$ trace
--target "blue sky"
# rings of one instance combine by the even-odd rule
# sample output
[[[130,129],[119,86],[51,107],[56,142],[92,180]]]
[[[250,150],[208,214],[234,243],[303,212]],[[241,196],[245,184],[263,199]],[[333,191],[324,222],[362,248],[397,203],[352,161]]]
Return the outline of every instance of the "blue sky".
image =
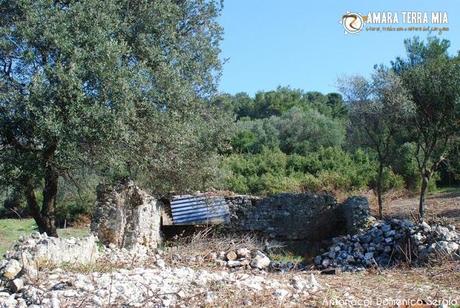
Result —
[[[222,47],[222,58],[228,58],[219,87],[220,91],[229,93],[246,92],[252,95],[258,91],[274,89],[278,86],[290,86],[308,91],[333,92],[337,90],[335,85],[337,78],[346,75],[359,74],[368,75],[372,70],[374,64],[387,64],[397,56],[404,55],[403,39],[416,35],[426,38],[427,32],[380,32],[376,33],[364,32],[354,35],[344,34],[344,30],[339,22],[342,15],[348,11],[366,14],[370,11],[388,11],[392,12],[411,11],[446,11],[449,15],[449,30],[441,36],[451,40],[451,53],[460,49],[460,0],[387,0],[383,1],[367,0],[321,0],[317,1],[295,0],[226,0],[220,21],[225,31]]]

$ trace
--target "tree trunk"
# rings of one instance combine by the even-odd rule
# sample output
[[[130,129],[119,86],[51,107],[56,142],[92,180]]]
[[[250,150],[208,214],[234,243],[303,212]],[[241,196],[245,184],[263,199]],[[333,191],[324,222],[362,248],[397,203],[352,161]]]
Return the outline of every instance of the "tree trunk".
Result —
[[[49,236],[58,237],[56,229],[55,220],[55,209],[57,192],[58,184],[58,173],[56,169],[50,164],[46,165],[45,178],[45,186],[43,192],[43,202],[41,211],[41,215],[43,219],[45,226],[46,232]]]
[[[428,184],[430,179],[431,173],[425,170],[424,170],[422,174],[422,179],[420,195],[419,206],[419,212],[420,220],[422,221],[424,220],[425,208],[425,197],[427,192]]]
[[[36,222],[40,233],[46,232],[48,236],[58,237],[55,222],[55,209],[59,175],[57,170],[53,163],[54,156],[57,146],[54,142],[51,146],[47,147],[43,154],[43,160],[45,173],[44,178],[43,200],[41,210],[38,204],[35,194],[33,179],[28,179],[25,185],[25,192],[27,203],[32,215]]]
[[[379,218],[382,219],[383,219],[383,204],[382,191],[383,173],[383,167],[380,163],[379,167],[377,179],[377,191]]]
[[[26,184],[25,191],[26,201],[31,214],[35,221],[38,227],[40,233],[46,232],[46,225],[42,217],[40,212],[40,208],[37,202],[33,185],[30,182]]]

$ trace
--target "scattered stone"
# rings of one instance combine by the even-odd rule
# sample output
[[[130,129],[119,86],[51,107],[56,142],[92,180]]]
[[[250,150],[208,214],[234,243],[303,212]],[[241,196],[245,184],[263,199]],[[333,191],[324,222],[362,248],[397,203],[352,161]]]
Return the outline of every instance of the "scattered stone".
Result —
[[[233,261],[237,259],[238,257],[237,253],[235,251],[231,251],[227,253],[226,256],[227,261]]]
[[[12,291],[15,292],[17,292],[23,289],[24,285],[24,281],[22,279],[18,278],[17,278],[12,281],[10,286]]]
[[[311,291],[311,292],[315,292],[323,288],[316,279],[313,274],[312,272],[310,275],[310,279],[308,287]]]
[[[159,268],[164,269],[166,267],[166,263],[165,262],[163,259],[158,259],[157,261],[156,259],[156,264]]]
[[[239,258],[250,258],[251,255],[251,251],[247,248],[240,248],[237,250],[237,254]]]
[[[386,267],[394,265],[398,263],[407,261],[407,252],[405,252],[406,247],[412,247],[412,263],[421,264],[429,260],[435,260],[440,256],[448,256],[452,258],[458,258],[460,251],[460,236],[453,228],[436,225],[431,226],[424,222],[418,225],[406,220],[393,219],[389,221],[381,221],[374,223],[371,227],[366,230],[362,230],[353,236],[348,235],[333,239],[333,244],[328,251],[314,258],[315,265],[326,273],[330,272],[332,267],[345,271],[360,271],[372,266]]]
[[[230,260],[228,261],[227,262],[227,266],[231,268],[236,267],[240,267],[242,265],[240,261],[234,260]]]
[[[257,251],[254,258],[252,260],[250,264],[252,267],[260,269],[263,269],[269,266],[270,264],[270,260],[266,255],[259,251]]]
[[[20,262],[15,259],[10,259],[3,270],[3,276],[6,278],[10,280],[13,280],[19,273],[22,269],[22,266]]]
[[[288,291],[284,289],[278,289],[273,292],[273,295],[281,299],[285,298],[288,294],[289,296],[289,291]]]

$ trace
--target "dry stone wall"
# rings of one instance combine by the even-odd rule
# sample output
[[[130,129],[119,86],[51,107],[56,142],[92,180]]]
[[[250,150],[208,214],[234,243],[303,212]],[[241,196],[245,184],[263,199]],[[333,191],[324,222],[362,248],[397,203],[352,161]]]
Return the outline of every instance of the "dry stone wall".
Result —
[[[232,231],[252,232],[259,233],[270,238],[274,238],[282,240],[303,240],[314,241],[329,238],[340,233],[341,226],[344,226],[343,216],[340,210],[340,206],[332,195],[324,193],[303,193],[299,194],[287,193],[283,193],[271,197],[261,198],[248,196],[236,196],[226,197],[230,211],[230,222],[226,227]]]

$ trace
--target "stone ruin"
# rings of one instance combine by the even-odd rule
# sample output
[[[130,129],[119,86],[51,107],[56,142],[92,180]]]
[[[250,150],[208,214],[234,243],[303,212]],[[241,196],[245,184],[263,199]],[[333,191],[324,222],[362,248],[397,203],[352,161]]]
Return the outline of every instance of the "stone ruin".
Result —
[[[129,182],[115,187],[99,186],[98,199],[91,228],[94,235],[80,239],[59,239],[35,232],[18,240],[0,263],[0,303],[5,302],[12,307],[22,306],[26,303],[41,304],[51,308],[62,294],[78,295],[75,290],[67,290],[71,285],[86,291],[96,306],[110,305],[110,297],[108,302],[104,302],[98,294],[112,294],[111,286],[107,287],[108,275],[90,279],[79,274],[75,275],[58,269],[52,272],[59,280],[42,280],[47,274],[47,269],[64,264],[76,265],[113,264],[129,268],[133,263],[149,269],[134,269],[130,275],[138,274],[139,279],[156,286],[163,293],[163,281],[169,281],[177,272],[164,258],[162,251],[155,249],[161,241],[161,231],[162,217],[168,214],[164,204]],[[454,227],[413,223],[407,220],[378,221],[370,215],[368,200],[362,197],[351,197],[341,204],[328,194],[303,193],[299,194],[282,194],[266,198],[246,196],[224,196],[229,209],[229,220],[222,226],[226,231],[256,233],[266,238],[281,240],[316,241],[326,240],[332,243],[328,249],[314,258],[315,267],[325,273],[334,273],[338,270],[345,271],[359,271],[371,267],[386,267],[405,262],[417,265],[442,258],[460,258],[460,236]],[[251,250],[242,246],[226,251],[214,251],[206,257],[218,266],[230,268],[234,271],[238,269],[248,269],[257,275],[261,271],[279,271],[312,269],[308,266],[285,266],[271,260],[262,248]],[[301,285],[311,291],[320,288],[313,276],[308,282],[298,278],[294,283],[295,290]],[[203,275],[202,271],[189,276],[189,281],[177,280],[174,285],[179,289],[191,285]],[[124,269],[117,272],[117,285],[122,286],[130,283],[131,276],[123,277]],[[140,298],[133,287],[127,298],[135,300]],[[126,301],[126,292],[121,288],[118,296]],[[172,256],[180,259],[189,256]],[[98,247],[97,240],[104,245]],[[45,285],[36,286],[38,281]],[[72,283],[67,282],[71,275]]]
[[[298,241],[302,243],[332,241],[330,249],[314,258],[314,263],[319,269],[336,268],[346,271],[355,271],[374,266],[387,266],[395,264],[407,257],[407,252],[402,250],[408,242],[414,245],[409,255],[419,262],[426,261],[436,253],[459,256],[460,237],[453,227],[419,225],[405,220],[377,221],[371,216],[367,199],[363,197],[351,197],[341,204],[331,195],[324,193],[284,193],[266,198],[241,195],[224,196],[230,216],[222,228],[231,233],[255,233],[267,239],[283,241]],[[9,266],[4,259],[0,265],[5,277],[12,281],[20,272],[32,272],[44,263],[69,263],[90,264],[99,258],[97,244],[97,240],[104,245],[101,252],[107,260],[121,262],[124,257],[132,258],[139,254],[145,257],[162,242],[161,230],[162,220],[170,214],[165,203],[157,200],[131,182],[111,187],[100,185],[97,191],[97,201],[91,226],[92,236],[82,239],[57,239],[34,233],[29,238],[21,238],[6,256]],[[258,268],[276,268],[261,251],[246,252],[242,257],[242,250],[220,256],[216,253],[215,261],[230,267],[248,266]],[[120,249],[125,250],[124,254],[119,253]],[[259,264],[258,260],[262,260],[263,267]]]
[[[122,248],[131,249],[139,245],[150,248],[156,248],[161,241],[161,216],[162,206],[160,202],[135,185],[131,181],[125,184],[120,184],[113,187],[109,187],[104,185],[99,185],[97,189],[97,200],[91,226],[91,231],[98,237],[102,244],[107,245],[113,245],[118,248]]]
[[[360,197],[351,197],[341,204],[332,195],[325,193],[310,193],[284,193],[265,198],[246,196],[235,196],[225,197],[230,209],[230,221],[223,229],[235,232],[253,232],[268,238],[283,241],[303,241],[312,242],[324,240],[343,234],[354,233],[361,228],[366,228],[374,219],[370,216],[369,205],[366,198]]]
[[[366,198],[360,197],[351,197],[342,204],[338,203],[332,195],[325,193],[310,193],[284,193],[264,198],[244,195],[214,195],[200,194],[190,195],[189,200],[190,204],[185,211],[190,213],[190,217],[203,216],[203,205],[198,205],[196,200],[207,199],[211,205],[214,200],[225,201],[228,217],[219,221],[223,222],[221,228],[230,233],[252,233],[268,239],[284,241],[315,242],[330,239],[341,234],[354,233],[363,228],[367,227],[372,221],[369,211],[369,206]],[[119,248],[131,249],[136,246],[155,248],[161,241],[161,230],[164,225],[182,227],[183,223],[174,224],[171,204],[164,200],[160,201],[151,196],[132,183],[128,182],[111,187],[100,185],[97,191],[97,201],[91,227],[92,233],[98,237],[102,244]],[[192,222],[188,225],[200,224]]]

